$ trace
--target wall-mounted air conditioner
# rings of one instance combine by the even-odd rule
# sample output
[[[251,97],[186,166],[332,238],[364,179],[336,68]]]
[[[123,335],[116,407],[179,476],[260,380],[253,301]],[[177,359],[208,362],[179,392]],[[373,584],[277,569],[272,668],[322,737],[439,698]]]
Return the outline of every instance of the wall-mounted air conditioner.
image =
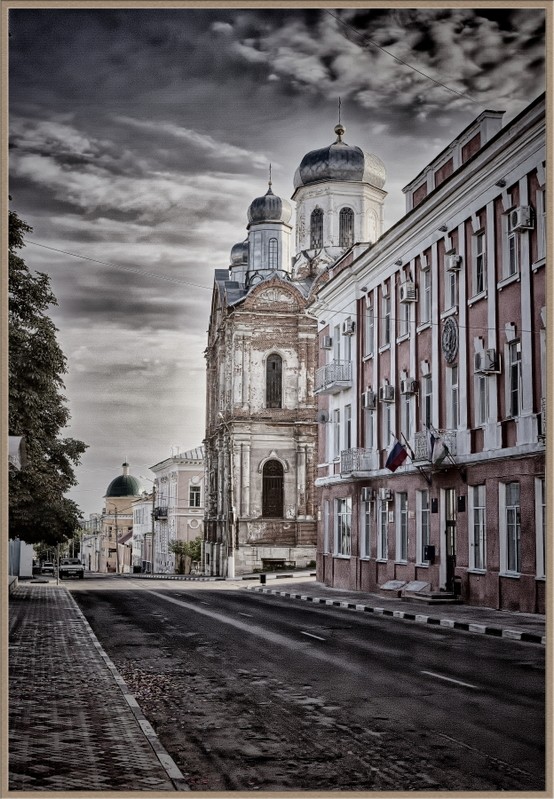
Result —
[[[416,393],[418,388],[418,384],[416,380],[412,378],[407,378],[400,381],[400,390],[401,394],[412,394]]]
[[[393,498],[393,493],[391,489],[385,488],[380,488],[379,491],[379,499],[382,501],[391,501]]]
[[[362,405],[364,409],[370,410],[374,410],[376,406],[376,401],[375,392],[371,390],[368,390],[362,393]]]
[[[379,388],[379,400],[382,402],[394,402],[395,396],[395,390],[393,385],[386,384]]]
[[[462,256],[455,254],[451,254],[446,256],[446,269],[449,271],[457,271],[461,269],[462,261]]]
[[[415,283],[411,282],[405,282],[400,284],[399,291],[400,303],[411,303],[417,301],[417,289]]]
[[[352,319],[348,319],[342,323],[342,335],[347,336],[352,336],[355,331],[355,323]]]
[[[500,373],[500,369],[499,358],[495,349],[486,349],[474,354],[474,372],[487,374],[496,373]]]
[[[326,410],[321,410],[319,411],[318,411],[316,419],[318,423],[323,424],[325,424],[329,422],[329,412]]]
[[[530,206],[520,206],[509,212],[510,222],[510,229],[515,231],[520,230],[532,229],[534,227],[534,223],[532,209]]]
[[[332,349],[332,337],[330,336],[323,336],[321,345],[323,349],[328,350]]]
[[[368,487],[361,487],[361,502],[370,502],[374,500],[375,494],[374,490]]]

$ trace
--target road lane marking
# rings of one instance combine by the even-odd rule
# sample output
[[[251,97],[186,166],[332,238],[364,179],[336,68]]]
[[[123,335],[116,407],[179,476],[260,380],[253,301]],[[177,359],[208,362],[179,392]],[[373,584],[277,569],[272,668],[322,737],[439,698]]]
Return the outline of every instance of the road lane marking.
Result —
[[[304,631],[300,631],[301,633],[302,634],[321,641],[326,641],[326,639],[316,635]]]
[[[243,617],[253,618],[253,615],[251,614],[246,613],[242,612],[238,612],[238,615],[245,616]]]
[[[477,686],[464,682],[435,673],[428,671],[421,671],[421,673],[430,676],[449,682],[465,687],[471,688],[473,689],[477,689]]]

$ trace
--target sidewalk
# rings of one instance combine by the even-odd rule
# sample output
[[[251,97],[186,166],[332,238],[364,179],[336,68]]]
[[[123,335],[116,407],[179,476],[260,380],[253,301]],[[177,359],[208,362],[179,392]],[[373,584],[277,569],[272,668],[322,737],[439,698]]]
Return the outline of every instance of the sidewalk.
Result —
[[[10,636],[9,666],[9,791],[172,791],[189,789],[178,769],[157,738],[66,588],[52,584],[20,583],[10,592],[9,623]]]
[[[546,623],[544,615],[519,613],[457,604],[434,605],[362,592],[345,591],[328,587],[310,577],[300,580],[285,579],[268,575],[266,585],[247,585],[248,589],[281,596],[292,599],[330,605],[346,609],[394,618],[407,622],[440,626],[456,630],[479,634],[485,634],[512,640],[544,645],[546,641]]]

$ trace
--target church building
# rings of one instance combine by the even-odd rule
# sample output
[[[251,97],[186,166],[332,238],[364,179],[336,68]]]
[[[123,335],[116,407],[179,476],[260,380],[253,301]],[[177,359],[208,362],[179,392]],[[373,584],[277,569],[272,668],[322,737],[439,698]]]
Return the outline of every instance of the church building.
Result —
[[[296,230],[293,242],[292,205],[273,193],[271,179],[266,194],[253,200],[248,210],[247,238],[232,248],[229,268],[216,270],[207,345],[206,500],[204,570],[211,575],[233,576],[259,570],[312,566],[316,561],[317,511],[316,491],[318,422],[314,380],[318,349],[317,321],[306,307],[315,280],[348,251],[363,250],[382,233],[385,171],[380,159],[344,142],[344,126],[335,127],[336,140],[327,147],[305,154],[295,174],[293,199],[296,203]]]

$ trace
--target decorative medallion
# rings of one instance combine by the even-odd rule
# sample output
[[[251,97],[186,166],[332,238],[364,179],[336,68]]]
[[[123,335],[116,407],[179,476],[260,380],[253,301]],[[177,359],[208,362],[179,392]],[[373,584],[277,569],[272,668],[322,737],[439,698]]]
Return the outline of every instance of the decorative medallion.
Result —
[[[454,317],[449,317],[444,324],[442,334],[442,347],[445,359],[448,363],[452,363],[456,359],[458,352],[458,327]]]

